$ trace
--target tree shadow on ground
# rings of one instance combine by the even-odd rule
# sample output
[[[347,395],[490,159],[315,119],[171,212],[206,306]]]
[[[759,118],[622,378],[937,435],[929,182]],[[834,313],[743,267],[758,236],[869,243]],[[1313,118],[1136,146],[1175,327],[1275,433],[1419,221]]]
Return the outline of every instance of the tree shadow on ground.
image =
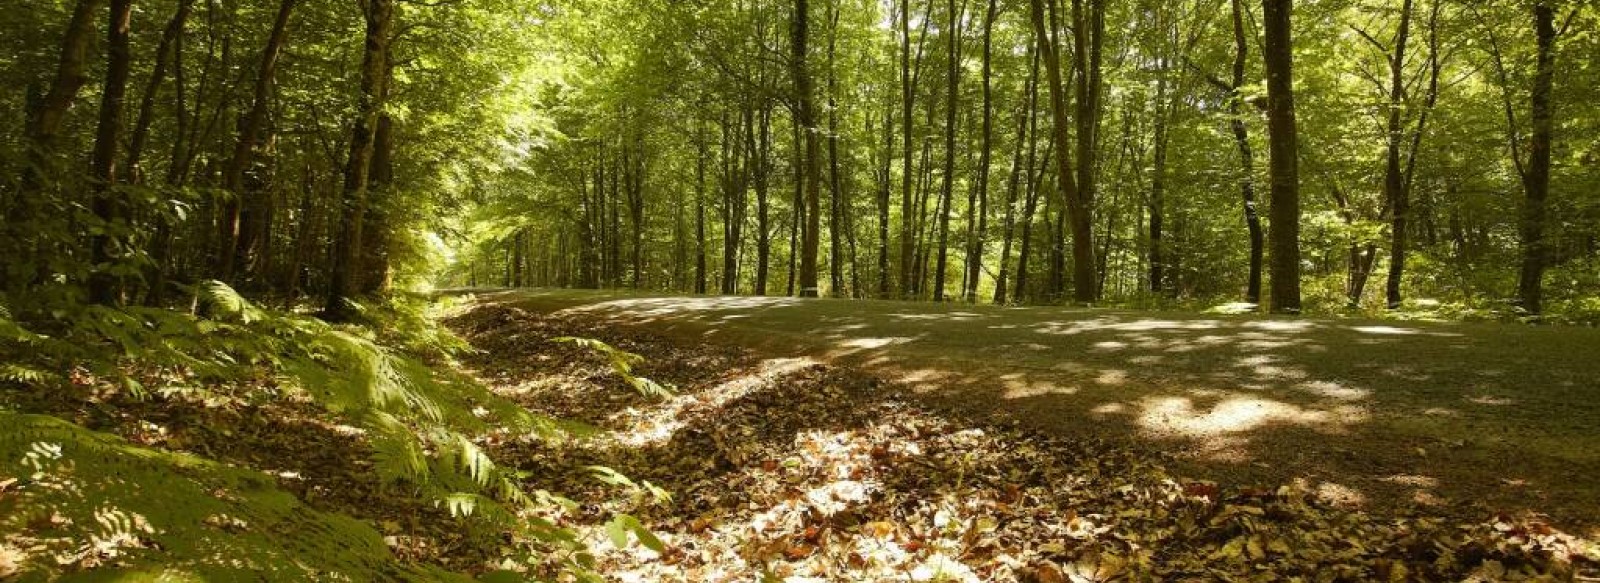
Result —
[[[1010,308],[894,302],[801,301],[789,298],[649,297],[539,291],[489,297],[529,309],[655,332],[714,345],[747,346],[769,356],[807,356],[835,364],[853,366],[909,387],[930,403],[963,413],[1009,417],[1050,433],[1069,437],[1112,436],[1137,446],[1179,454],[1173,468],[1188,475],[1235,484],[1277,484],[1301,480],[1350,505],[1381,511],[1425,510],[1478,518],[1499,511],[1543,511],[1569,527],[1599,526],[1600,435],[1590,429],[1600,407],[1599,330],[1480,324],[1395,323],[1048,308]]]
[[[862,580],[913,577],[942,572],[985,580],[1050,580],[1064,570],[1096,580],[1127,573],[1159,578],[1214,577],[1233,570],[1259,575],[1264,568],[1284,577],[1337,573],[1353,579],[1388,577],[1408,569],[1430,569],[1459,578],[1484,556],[1463,540],[1435,547],[1436,537],[1466,532],[1441,521],[1371,519],[1329,506],[1313,484],[1281,491],[1224,490],[1212,484],[1171,479],[1163,468],[1172,456],[1128,446],[1133,440],[1103,439],[1091,432],[1071,437],[1043,435],[976,418],[970,407],[950,416],[923,406],[940,398],[938,388],[922,399],[855,367],[826,365],[808,356],[782,357],[732,341],[686,342],[686,327],[664,333],[661,320],[642,328],[587,311],[556,312],[492,300],[450,323],[483,351],[463,363],[504,393],[545,414],[577,414],[605,430],[585,443],[513,442],[495,447],[496,457],[533,473],[528,486],[564,492],[580,502],[580,510],[566,518],[585,525],[598,542],[603,519],[616,510],[637,513],[670,545],[665,555],[611,549],[602,553],[608,572],[621,578],[683,581],[749,579],[754,573]],[[603,397],[630,391],[607,376],[603,360],[548,342],[553,337],[580,334],[638,351],[680,392],[667,400]],[[617,490],[598,486],[588,467],[603,464],[674,493],[670,503],[617,502]],[[831,346],[856,340],[813,331],[819,343]],[[742,300],[735,314],[769,308],[758,301]],[[864,355],[831,355],[837,363]]]

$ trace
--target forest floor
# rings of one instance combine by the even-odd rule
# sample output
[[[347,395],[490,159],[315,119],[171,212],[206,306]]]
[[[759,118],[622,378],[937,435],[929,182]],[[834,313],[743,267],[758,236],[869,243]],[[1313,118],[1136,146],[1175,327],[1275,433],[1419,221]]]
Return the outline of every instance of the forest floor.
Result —
[[[260,580],[297,580],[324,569],[358,580],[573,580],[563,566],[580,563],[615,581],[1003,581],[1404,581],[1600,580],[1600,510],[1596,504],[1595,382],[1600,331],[1590,329],[1366,322],[1118,311],[769,298],[665,297],[568,291],[481,291],[440,304],[440,321],[473,348],[429,364],[454,379],[464,374],[532,413],[585,424],[569,438],[542,436],[495,425],[472,441],[540,502],[519,514],[573,529],[576,547],[551,546],[493,521],[459,516],[406,488],[387,487],[374,468],[375,444],[343,417],[287,392],[276,373],[143,399],[90,379],[0,393],[0,422],[25,424],[1,445],[0,527],[0,581],[50,579],[50,573],[151,581],[154,573],[217,572],[216,580],[237,580],[265,564]],[[605,352],[559,339],[594,339],[643,357],[633,372],[671,387],[667,396],[635,392]],[[616,526],[620,516],[636,517],[638,530]]]
[[[1068,439],[1090,438],[1163,453],[1173,473],[1235,487],[1299,484],[1340,505],[1387,515],[1411,511],[1475,520],[1500,512],[1537,514],[1566,529],[1600,539],[1600,433],[1593,430],[1600,403],[1600,329],[1517,325],[1304,319],[1117,310],[741,297],[661,297],[569,290],[485,293],[480,302],[507,304],[536,313],[581,319],[618,332],[639,329],[662,335],[683,349],[739,346],[766,358],[804,358],[849,368],[892,383],[919,403],[960,414],[1013,420],[1030,430]]]

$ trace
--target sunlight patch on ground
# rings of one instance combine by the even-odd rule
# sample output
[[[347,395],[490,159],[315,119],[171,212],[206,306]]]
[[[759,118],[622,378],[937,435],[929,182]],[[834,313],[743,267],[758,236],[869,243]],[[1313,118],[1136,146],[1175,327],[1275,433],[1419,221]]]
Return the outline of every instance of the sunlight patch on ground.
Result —
[[[1108,369],[1102,371],[1095,381],[1097,384],[1114,386],[1126,384],[1128,375],[1126,371],[1115,369]]]
[[[1074,386],[1062,386],[1050,381],[1030,381],[1021,377],[1021,375],[1006,375],[1002,380],[1004,385],[1003,398],[1008,399],[1018,399],[1044,396],[1049,395],[1070,395],[1078,393],[1079,389]]]
[[[695,312],[730,310],[745,310],[796,305],[801,301],[796,298],[781,297],[731,296],[707,297],[635,298],[614,300],[568,308],[555,312],[556,315],[604,312],[625,312],[646,317],[667,316]]]
[[[1337,506],[1350,507],[1356,507],[1364,505],[1368,499],[1360,490],[1341,484],[1333,482],[1322,482],[1315,488],[1315,494],[1318,498]]]
[[[1338,382],[1326,381],[1310,381],[1296,386],[1301,390],[1325,397],[1339,400],[1352,401],[1364,399],[1370,396],[1371,391],[1367,389],[1346,386]]]
[[[1131,321],[1123,321],[1114,317],[1099,317],[1097,318],[1062,322],[1058,321],[1043,322],[1033,327],[1034,331],[1041,334],[1062,335],[1076,335],[1090,332],[1109,331],[1135,332],[1150,331],[1178,331],[1209,330],[1222,327],[1222,323],[1215,320],[1170,320],[1146,319]]]
[[[913,337],[883,337],[881,338],[859,338],[842,341],[838,345],[846,348],[863,349],[875,349],[897,344],[901,344],[913,341]]]
[[[1205,438],[1245,432],[1273,423],[1284,423],[1307,426],[1323,426],[1332,428],[1364,420],[1366,416],[1365,410],[1357,407],[1339,407],[1332,410],[1315,410],[1266,399],[1236,396],[1224,400],[1209,409],[1197,407],[1191,398],[1183,397],[1146,398],[1139,403],[1140,412],[1138,422],[1144,429],[1161,434],[1174,434],[1194,438]]]
[[[751,374],[739,377],[698,393],[679,394],[644,411],[631,408],[618,413],[618,417],[630,420],[628,424],[632,429],[625,432],[618,432],[614,436],[619,445],[634,448],[667,442],[675,434],[684,427],[684,410],[696,406],[721,407],[732,401],[769,385],[784,376],[817,364],[814,360],[807,358],[780,358],[763,361],[758,370]]]
[[[1478,395],[1467,398],[1468,401],[1481,405],[1498,406],[1506,406],[1514,404],[1515,400],[1508,398],[1490,395]]]
[[[1243,324],[1243,327],[1274,332],[1282,332],[1295,333],[1304,332],[1318,327],[1317,323],[1301,320],[1263,320],[1261,321],[1250,321]]]

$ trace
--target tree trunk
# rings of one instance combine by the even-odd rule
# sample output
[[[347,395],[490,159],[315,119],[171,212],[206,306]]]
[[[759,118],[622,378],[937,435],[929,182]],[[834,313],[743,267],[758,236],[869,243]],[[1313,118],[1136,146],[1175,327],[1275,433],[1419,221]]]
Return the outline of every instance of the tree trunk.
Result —
[[[256,193],[245,193],[244,175],[250,169],[261,132],[265,126],[277,63],[287,39],[287,24],[298,0],[282,0],[256,73],[251,107],[240,123],[238,137],[232,157],[224,170],[223,186],[232,197],[223,206],[219,233],[220,238],[215,275],[219,280],[232,281],[236,268],[248,258],[256,236],[250,214],[260,212],[264,203]]]
[[[1030,0],[1032,26],[1046,72],[1046,81],[1050,94],[1056,182],[1062,198],[1075,216],[1083,214],[1083,209],[1076,208],[1083,202],[1079,195],[1071,160],[1072,152],[1067,148],[1071,141],[1067,97],[1064,92],[1060,60],[1052,31],[1058,30],[1055,5],[1053,0]],[[1080,247],[1088,251],[1082,267],[1088,271],[1086,278],[1077,282],[1078,288],[1084,292],[1092,293],[1094,286],[1084,286],[1093,278],[1092,243],[1086,233],[1082,241],[1088,247],[1083,247],[1078,240],[1074,241],[1075,258]],[[1049,23],[1047,27],[1044,3],[1048,1]],[[1074,219],[1075,231],[1079,222]]]
[[[154,115],[157,94],[160,86],[167,76],[168,69],[174,61],[178,43],[195,0],[180,0],[178,7],[164,30],[155,54],[155,60],[138,109],[138,114],[129,138],[126,167],[129,182],[136,183],[144,182],[141,164],[142,156]]]
[[[877,189],[878,247],[878,263],[877,298],[886,300],[890,295],[890,264],[889,253],[890,225],[891,167],[893,158],[894,134],[894,103],[892,97],[886,100],[888,106],[884,114],[884,146],[880,168],[881,178]]]
[[[366,209],[371,165],[374,150],[376,127],[388,93],[388,46],[393,34],[394,0],[368,0],[365,12],[366,30],[357,118],[353,127],[344,179],[342,202],[334,245],[329,288],[323,316],[332,321],[348,320],[350,313],[349,299],[358,288],[355,279],[360,272],[361,254],[358,243],[362,240],[362,224]]]
[[[706,149],[703,129],[697,124],[696,131],[696,202],[696,251],[695,284],[694,293],[699,294],[706,294],[708,290],[707,279],[707,255],[705,213],[705,171]]]
[[[909,299],[917,292],[916,278],[915,255],[916,239],[920,232],[917,209],[913,197],[914,176],[913,171],[914,158],[919,153],[914,143],[914,119],[915,91],[920,79],[923,43],[931,18],[923,18],[915,55],[916,70],[914,74],[909,22],[911,6],[910,0],[904,0],[900,14],[901,50],[902,119],[903,143],[901,226],[901,297]]]
[[[1550,178],[1552,136],[1554,115],[1552,98],[1555,32],[1553,10],[1550,0],[1537,0],[1533,7],[1534,24],[1537,47],[1537,61],[1530,99],[1532,131],[1530,136],[1528,163],[1522,177],[1525,194],[1520,226],[1522,261],[1519,278],[1518,297],[1522,308],[1532,315],[1542,314],[1542,279],[1548,257],[1548,243],[1545,239],[1546,210]]]
[[[770,184],[771,158],[771,108],[764,103],[758,116],[759,130],[755,146],[754,187],[757,205],[757,268],[755,288],[755,295],[762,296],[767,295],[771,258],[771,238],[769,188]]]
[[[92,208],[97,219],[102,223],[100,231],[91,238],[93,268],[89,280],[89,299],[98,305],[113,305],[120,301],[120,281],[111,271],[117,247],[122,246],[116,241],[126,229],[127,202],[114,190],[120,177],[117,164],[118,150],[125,120],[124,108],[127,86],[131,71],[130,24],[133,0],[111,0],[107,36],[107,67],[92,158],[92,166],[94,194]]]
[[[1239,181],[1245,221],[1249,235],[1249,269],[1245,301],[1252,304],[1260,304],[1262,264],[1264,252],[1264,234],[1255,200],[1253,154],[1246,123],[1242,112],[1244,96],[1240,92],[1243,86],[1248,54],[1248,40],[1244,26],[1244,15],[1241,0],[1231,0],[1235,49],[1230,94],[1230,126],[1240,158],[1241,173]]]
[[[1090,0],[1089,14],[1083,15],[1083,0],[1073,0],[1076,83],[1076,149],[1078,178],[1068,202],[1073,238],[1073,270],[1074,300],[1085,305],[1098,299],[1100,287],[1097,281],[1097,262],[1093,238],[1094,212],[1099,167],[1098,154],[1098,134],[1101,111],[1101,56],[1104,33],[1104,0]]]
[[[818,257],[820,238],[820,159],[814,112],[812,79],[807,65],[809,28],[808,0],[795,0],[792,33],[792,65],[797,101],[797,120],[804,133],[804,204],[806,211],[805,226],[801,235],[802,245],[799,272],[799,296],[804,297],[818,297]]]
[[[948,21],[947,28],[943,33],[946,38],[947,50],[947,75],[945,121],[944,164],[937,218],[938,222],[938,249],[934,279],[933,301],[941,303],[944,299],[948,249],[949,220],[951,212],[952,193],[955,170],[955,146],[960,74],[960,12],[954,0],[947,0]]]
[[[47,213],[41,194],[49,177],[59,165],[56,144],[67,116],[82,87],[88,80],[86,67],[96,30],[94,15],[103,0],[78,0],[60,44],[58,67],[47,93],[38,97],[36,87],[29,87],[25,133],[27,153],[18,191],[6,210],[6,221],[0,232],[7,235],[4,239],[17,244],[13,251],[25,257],[9,258],[3,270],[7,289],[17,293],[31,284],[45,280],[49,275],[47,255],[49,242],[40,236],[34,227]]]
[[[996,280],[996,288],[993,300],[996,305],[1005,305],[1008,301],[1008,283],[1011,249],[1013,244],[1017,196],[1021,173],[1028,172],[1031,177],[1032,167],[1023,167],[1024,151],[1033,140],[1029,133],[1029,122],[1033,117],[1034,96],[1036,92],[1038,61],[1036,51],[1029,50],[1031,66],[1029,75],[1023,87],[1023,98],[1019,100],[1018,127],[1012,163],[1007,185],[1006,209],[1004,217],[1002,253],[999,258],[999,268]]]
[[[1271,311],[1279,313],[1299,313],[1301,306],[1300,281],[1298,164],[1296,125],[1293,92],[1291,23],[1292,0],[1263,0],[1264,16],[1264,56],[1267,79],[1267,112],[1269,128],[1269,154],[1271,209]]]
[[[55,75],[47,93],[41,97],[30,96],[28,116],[25,131],[29,147],[28,159],[21,182],[23,198],[12,210],[36,211],[26,195],[36,193],[43,188],[47,170],[56,165],[55,142],[81,87],[89,81],[86,67],[96,30],[95,13],[105,0],[79,0],[68,23],[59,51],[60,57]],[[11,226],[20,226],[33,217],[28,213],[12,221]]]
[[[394,170],[394,121],[391,115],[383,114],[379,118],[375,133],[372,160],[369,175],[369,201],[362,222],[362,239],[360,246],[363,257],[362,265],[363,271],[358,280],[359,294],[368,295],[387,290],[391,281],[389,249],[391,245],[392,226],[390,217],[394,211],[395,201],[393,196]]]
[[[1384,195],[1389,204],[1391,223],[1390,263],[1386,283],[1386,304],[1389,309],[1399,309],[1402,302],[1402,285],[1406,254],[1407,223],[1411,205],[1402,172],[1401,152],[1403,137],[1402,115],[1405,103],[1405,89],[1404,66],[1413,8],[1413,0],[1403,0],[1392,54],[1388,55],[1390,78],[1386,132]]]
[[[1163,62],[1158,65],[1160,69],[1155,96],[1152,145],[1153,157],[1149,200],[1147,204],[1149,212],[1148,230],[1149,292],[1158,294],[1162,291],[1165,268],[1163,230],[1165,203],[1167,147],[1168,138],[1167,125],[1167,65]]]
[[[830,193],[830,296],[843,298],[845,287],[843,274],[844,262],[841,238],[844,234],[842,222],[845,204],[839,165],[839,146],[837,122],[837,81],[835,57],[839,12],[834,2],[829,2],[828,9],[829,32],[827,50],[827,108],[829,185]]]
[[[992,139],[992,28],[997,15],[997,0],[988,0],[983,26],[981,131],[979,151],[974,190],[977,199],[975,207],[973,194],[969,194],[968,204],[969,212],[967,255],[965,301],[971,303],[977,301],[977,290],[982,271],[982,264],[988,212],[988,187],[990,171]]]

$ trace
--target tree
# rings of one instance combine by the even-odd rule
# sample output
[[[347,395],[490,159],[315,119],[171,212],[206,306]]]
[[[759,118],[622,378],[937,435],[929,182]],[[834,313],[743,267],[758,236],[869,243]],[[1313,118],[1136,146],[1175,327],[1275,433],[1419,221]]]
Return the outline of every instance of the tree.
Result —
[[[933,298],[935,302],[943,302],[946,280],[949,222],[951,213],[952,191],[955,170],[955,142],[958,105],[958,93],[960,77],[960,59],[959,48],[961,31],[960,27],[961,13],[954,0],[947,0],[947,28],[943,32],[947,46],[947,94],[945,112],[944,170],[937,215],[938,227],[938,256],[935,267]]]
[[[810,74],[807,64],[808,0],[795,0],[792,28],[792,67],[797,103],[796,112],[797,122],[804,135],[803,177],[804,187],[805,226],[801,235],[801,252],[799,272],[799,296],[815,298],[818,294],[818,257],[820,238],[820,159],[813,105],[813,92]]]
[[[94,267],[89,280],[89,297],[92,302],[103,305],[119,303],[120,290],[112,264],[120,246],[117,240],[125,226],[126,205],[116,190],[119,179],[118,157],[125,119],[124,103],[131,70],[130,28],[133,0],[111,0],[107,33],[107,65],[92,160],[94,185],[93,211],[100,223],[100,231],[92,237],[92,260]]]
[[[1536,0],[1532,7],[1536,42],[1536,65],[1530,99],[1531,132],[1528,141],[1527,163],[1522,165],[1516,138],[1512,143],[1512,156],[1517,161],[1525,196],[1520,227],[1522,260],[1518,283],[1518,298],[1523,309],[1532,314],[1541,314],[1543,310],[1543,281],[1549,246],[1545,236],[1549,192],[1554,109],[1551,95],[1554,77],[1554,52],[1557,33],[1554,24],[1554,11],[1549,0]]]
[[[390,41],[393,35],[394,7],[393,0],[368,0],[365,6],[366,33],[363,57],[357,118],[352,129],[347,162],[344,172],[343,195],[333,253],[333,265],[324,312],[325,317],[332,320],[346,320],[351,315],[349,302],[356,290],[356,274],[360,273],[361,253],[358,243],[362,240],[362,220],[365,214],[376,127],[386,99],[389,81],[387,61]]]
[[[1292,0],[1263,0],[1264,44],[1268,98],[1270,200],[1271,286],[1271,310],[1278,313],[1298,313],[1301,308],[1299,231],[1300,213],[1297,139],[1293,82],[1293,66],[1291,34]]]

